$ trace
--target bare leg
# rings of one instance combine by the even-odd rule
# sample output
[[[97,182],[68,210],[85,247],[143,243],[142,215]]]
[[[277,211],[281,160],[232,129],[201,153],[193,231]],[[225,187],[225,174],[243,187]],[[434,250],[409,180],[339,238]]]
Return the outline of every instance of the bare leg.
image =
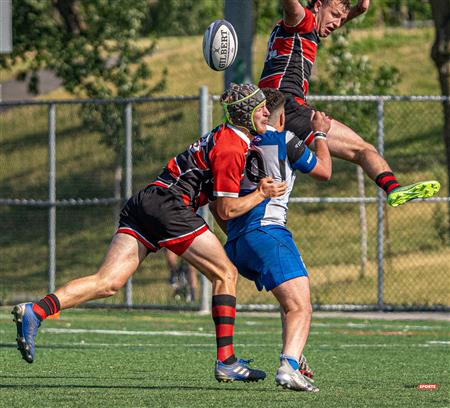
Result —
[[[310,296],[309,279],[306,277],[299,277],[285,282],[271,291],[279,302],[281,306],[282,310],[283,338],[283,354],[295,357],[298,361],[302,353],[308,337],[312,313],[312,307],[310,301]]]
[[[113,239],[103,262],[96,274],[70,281],[65,285],[54,292],[60,302],[61,309],[67,309],[90,300],[113,296],[120,288],[124,286],[129,277],[134,273],[147,254],[147,250],[140,242],[130,235],[122,234],[116,234]]]
[[[186,261],[196,268],[208,278],[212,282],[213,290],[213,295],[227,294],[236,297],[237,272],[236,268],[227,257],[222,245],[216,236],[209,230],[196,238],[191,245],[182,256]]]
[[[327,137],[329,150],[332,156],[355,163],[362,167],[366,174],[373,180],[380,174],[384,172],[390,172],[392,171],[388,164],[385,160],[372,145],[366,142],[355,132],[347,126],[336,120],[333,120]]]
[[[192,302],[196,300],[196,297],[198,285],[197,270],[189,264],[188,266],[187,273],[188,289],[187,300]]]
[[[177,272],[177,260],[178,256],[174,253],[168,249],[164,250],[166,260],[170,275],[169,280],[170,283],[173,284],[176,282]]]

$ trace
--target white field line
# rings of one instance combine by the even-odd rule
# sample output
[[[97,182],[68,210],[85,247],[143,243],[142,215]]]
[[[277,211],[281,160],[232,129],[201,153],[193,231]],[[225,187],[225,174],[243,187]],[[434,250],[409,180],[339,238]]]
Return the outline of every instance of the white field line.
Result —
[[[214,337],[215,335],[211,333],[203,333],[188,331],[141,331],[119,330],[93,329],[76,329],[54,328],[47,328],[40,331],[44,333],[60,334],[64,334],[71,333],[69,334],[90,333],[97,334],[120,335],[130,335],[135,336],[139,335],[148,336],[167,336],[184,337]]]
[[[402,330],[424,330],[449,329],[450,325],[446,326],[438,325],[431,326],[423,325],[415,325],[383,324],[379,324],[375,323],[371,324],[359,323],[351,323],[353,322],[345,323],[323,323],[313,322],[310,327],[344,328],[365,329],[376,329],[383,328],[381,329]]]
[[[445,329],[449,329],[450,325],[411,325],[389,324],[379,324],[376,322],[370,324],[366,323],[355,323],[351,322],[347,323],[324,323],[315,321],[311,325],[312,328],[336,328],[359,329],[367,329],[374,330],[378,329],[397,330],[407,331],[412,330],[421,330],[425,331],[430,330]],[[252,321],[245,321],[244,324],[248,326],[257,326],[264,325],[264,322]],[[0,320],[12,320],[12,315],[0,313]],[[209,336],[208,334],[195,332],[173,332],[176,333],[196,333],[197,336]],[[145,334],[149,332],[142,332],[142,335],[160,335],[158,334]],[[64,330],[62,329],[49,329],[41,329],[41,331],[48,330]],[[179,334],[179,336],[187,336],[191,334]],[[161,336],[168,332],[161,332]],[[238,333],[244,334],[242,331]],[[109,333],[113,335],[117,333]],[[151,332],[152,333],[160,333],[158,332]],[[84,330],[83,328],[78,330]],[[269,334],[271,331],[267,331]]]
[[[171,348],[180,347],[182,344],[166,343],[168,342],[160,343],[105,343],[87,342],[82,340],[79,342],[47,343],[39,344],[42,346],[44,345],[48,347],[55,346],[63,346],[72,347],[76,346],[85,347],[108,347],[119,348],[123,347],[130,348],[136,347],[149,348]],[[428,342],[423,344],[402,344],[390,343],[368,344],[344,344],[340,345],[326,344],[322,344],[315,346],[315,348],[322,349],[330,349],[365,348],[403,348],[407,347],[428,348],[431,346],[443,346],[438,342]],[[234,346],[242,348],[278,348],[282,346],[282,344],[266,343],[235,343]],[[213,343],[183,343],[181,346],[191,348],[208,348],[215,349],[216,345]],[[15,343],[11,343],[11,346],[15,346]]]

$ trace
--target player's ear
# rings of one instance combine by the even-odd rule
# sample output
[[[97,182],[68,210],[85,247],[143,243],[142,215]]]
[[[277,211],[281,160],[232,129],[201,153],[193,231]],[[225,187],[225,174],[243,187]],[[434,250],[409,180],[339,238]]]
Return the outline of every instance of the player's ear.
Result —
[[[313,9],[314,14],[318,13],[318,12],[322,5],[322,1],[321,0],[317,0],[314,4]]]
[[[285,112],[284,107],[281,112],[279,120],[280,126],[283,130],[284,129],[285,123]]]

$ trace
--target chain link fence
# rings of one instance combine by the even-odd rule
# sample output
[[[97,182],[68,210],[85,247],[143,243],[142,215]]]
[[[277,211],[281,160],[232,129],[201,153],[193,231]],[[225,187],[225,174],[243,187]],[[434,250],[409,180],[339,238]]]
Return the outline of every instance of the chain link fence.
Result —
[[[181,151],[202,133],[221,120],[222,112],[215,97],[210,97],[204,88],[199,97],[177,97],[119,100],[28,101],[0,103],[2,117],[0,149],[0,303],[7,304],[39,298],[68,280],[95,272],[102,260],[115,229],[119,210],[126,197],[149,183],[160,171],[168,159]],[[395,209],[386,208],[383,195],[369,178],[358,173],[356,166],[339,160],[333,160],[333,176],[330,182],[320,183],[300,174],[291,198],[288,223],[308,268],[311,280],[313,303],[319,308],[385,309],[448,309],[450,302],[450,282],[449,201],[443,136],[442,97],[320,97],[310,98],[318,109],[325,110],[357,131],[384,153],[400,182],[406,184],[425,179],[439,179],[443,187],[439,198],[414,202]],[[111,307],[122,305],[148,307],[208,309],[208,286],[203,279],[203,291],[199,286],[195,302],[187,303],[182,296],[174,297],[164,254],[160,252],[149,256],[122,292],[100,303]],[[270,294],[258,292],[252,283],[240,278],[238,286],[238,302],[244,309],[275,309],[275,301]],[[216,232],[223,241],[224,235],[213,225]]]

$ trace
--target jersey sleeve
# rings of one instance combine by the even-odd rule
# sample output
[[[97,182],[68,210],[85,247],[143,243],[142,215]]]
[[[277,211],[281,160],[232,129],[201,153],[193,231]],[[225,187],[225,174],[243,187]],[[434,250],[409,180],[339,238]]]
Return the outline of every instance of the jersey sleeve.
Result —
[[[211,168],[214,182],[213,183],[213,196],[218,197],[228,197],[239,198],[240,182],[242,177],[245,164],[245,153],[241,150],[233,147],[228,149],[213,150],[210,157],[211,163]]]
[[[290,26],[285,23],[283,19],[281,23],[281,24],[284,29],[289,33],[307,33],[312,32],[315,27],[315,20],[314,16],[310,10],[306,8],[305,9],[305,14],[302,20],[295,26]]]
[[[303,173],[308,173],[313,170],[317,163],[317,159],[314,153],[305,145],[304,141],[299,139],[294,133],[288,131],[286,134],[286,142],[287,156],[290,165],[292,169],[301,171]]]

